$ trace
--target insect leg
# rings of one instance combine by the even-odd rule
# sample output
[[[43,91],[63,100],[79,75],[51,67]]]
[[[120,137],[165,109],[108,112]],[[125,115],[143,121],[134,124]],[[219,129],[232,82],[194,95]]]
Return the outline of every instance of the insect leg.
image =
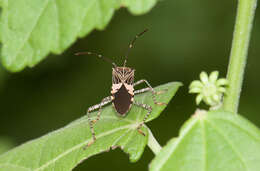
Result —
[[[150,91],[152,90],[148,87],[138,90],[135,90],[134,93],[135,95],[144,93],[145,92]],[[163,90],[155,93],[157,94],[155,95],[158,95],[163,93],[168,90]]]
[[[97,118],[91,122],[95,123],[100,120],[101,113],[102,109],[102,106],[103,106],[111,102],[112,100],[111,96],[109,96],[105,98],[101,101],[101,104],[104,104],[101,106],[100,106],[97,116]]]
[[[143,93],[147,91],[151,91],[152,93],[152,97],[155,104],[160,105],[166,105],[166,103],[161,102],[157,102],[156,97],[156,95],[161,93],[161,90],[160,92],[156,92],[153,88],[149,83],[147,80],[141,79],[143,80],[140,80],[135,83],[134,82],[134,86],[138,85],[142,83],[147,83],[145,84],[149,87],[140,90],[136,90],[135,93],[136,95],[136,93],[138,94]]]
[[[87,112],[88,120],[90,128],[92,135],[92,139],[93,137],[92,141],[90,141],[87,145],[87,147],[94,143],[96,139],[95,130],[94,132],[94,127],[93,127],[95,122],[97,122],[100,118],[102,106],[103,106],[111,102],[112,100],[111,96],[109,96],[105,98],[100,102],[102,103],[98,104],[97,104],[93,106],[89,107]],[[99,109],[98,115],[96,120],[92,120],[90,116],[91,112],[96,111],[94,110]]]
[[[136,90],[134,91],[134,95],[140,94],[151,90],[148,86],[147,88],[139,89],[141,90]]]
[[[145,135],[141,130],[141,128],[150,115],[152,111],[152,107],[146,104],[139,103],[135,101],[134,102],[133,104],[137,106],[142,107],[144,109],[148,111],[145,116],[141,123],[138,125],[137,129],[139,133],[145,136]]]

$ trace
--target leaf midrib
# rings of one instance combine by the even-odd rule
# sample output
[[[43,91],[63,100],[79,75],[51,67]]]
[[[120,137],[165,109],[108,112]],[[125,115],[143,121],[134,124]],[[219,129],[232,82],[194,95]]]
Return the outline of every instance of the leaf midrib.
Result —
[[[61,158],[65,156],[73,151],[83,147],[85,145],[92,139],[92,137],[83,142],[75,146],[72,146],[74,147],[68,149],[57,156],[51,160],[39,167],[40,168],[35,169],[35,171],[39,171],[47,167]],[[122,130],[132,128],[136,128],[134,127],[138,125],[135,123],[136,124],[131,124],[119,127],[116,128],[102,133],[97,135],[96,138],[98,139],[102,137],[116,132]]]
[[[72,147],[74,148],[70,148],[65,151],[64,151],[54,158],[53,158],[46,163],[39,167],[34,170],[35,171],[39,171],[44,169],[61,158],[65,156],[75,150],[82,147],[88,143],[92,138],[92,137],[75,146]],[[126,119],[125,121],[129,122],[130,124],[119,127],[116,128],[102,133],[97,135],[96,138],[98,139],[102,137],[116,132],[121,130],[133,128],[135,129],[137,127],[139,123],[137,122],[133,122],[133,120]],[[82,122],[86,122],[86,120],[82,120],[78,122],[67,126],[52,133],[57,133],[64,129],[71,127],[69,126],[74,126],[84,123]],[[8,164],[13,166],[26,168],[31,170],[31,168],[26,167],[18,165],[13,165],[15,164],[8,163]],[[116,119],[112,117],[108,117],[104,116],[103,119]],[[7,164],[5,162],[4,164],[0,164],[0,166],[3,166]],[[48,137],[46,140],[47,141]]]

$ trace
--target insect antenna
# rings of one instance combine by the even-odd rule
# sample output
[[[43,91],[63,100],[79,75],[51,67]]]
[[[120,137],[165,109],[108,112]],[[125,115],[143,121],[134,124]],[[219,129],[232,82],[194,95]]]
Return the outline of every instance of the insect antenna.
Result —
[[[137,39],[138,38],[144,34],[144,33],[148,31],[148,29],[145,29],[145,30],[135,36],[135,37],[131,42],[129,45],[129,47],[125,56],[124,65],[125,68],[127,62],[129,53],[132,48],[134,44]]]
[[[103,55],[92,52],[79,52],[74,54],[78,56],[81,55],[94,55],[106,61],[107,62],[111,63],[116,69],[117,66],[111,59],[104,56]]]

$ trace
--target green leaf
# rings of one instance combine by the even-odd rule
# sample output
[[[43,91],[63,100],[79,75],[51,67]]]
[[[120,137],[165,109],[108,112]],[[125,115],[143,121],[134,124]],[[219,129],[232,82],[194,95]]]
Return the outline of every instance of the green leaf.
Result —
[[[242,117],[228,112],[220,111],[204,112],[206,111],[198,111],[183,127],[178,138],[174,138],[168,142],[168,143],[160,152],[151,163],[150,168],[151,171],[192,171],[190,170],[199,171],[255,171],[260,170],[260,132],[258,128]]]
[[[92,139],[86,115],[83,117],[63,128],[48,134],[42,137],[24,144],[0,156],[0,171],[5,171],[10,170],[21,171],[70,171],[83,160],[96,154],[118,147],[130,155],[130,159],[133,163],[140,158],[147,143],[148,136],[144,136],[139,133],[136,128],[142,120],[147,112],[141,108],[133,106],[127,116],[124,118],[117,116],[117,115],[111,105],[102,109],[101,118],[94,126],[97,137],[97,141],[85,150],[83,149],[90,140]],[[174,95],[181,84],[172,82],[172,83],[165,84],[158,87],[154,90],[158,91],[167,89],[167,92],[156,96],[158,101],[168,103]],[[154,108],[149,119],[151,120],[159,116],[159,115],[166,106],[155,105],[152,100],[151,93],[148,92],[137,96],[136,95],[135,100],[142,103],[151,105]],[[141,129],[148,135],[148,128],[145,126]],[[93,113],[93,117],[95,118],[97,113]]]
[[[14,143],[10,138],[6,137],[0,137],[0,154],[1,154],[9,150],[14,147]]]
[[[83,37],[95,28],[100,30],[104,28],[111,19],[116,9],[122,7],[126,7],[134,14],[142,14],[149,11],[155,4],[157,0],[2,0],[1,3],[2,9],[0,25],[1,35],[1,41],[3,45],[1,55],[2,61],[4,66],[11,71],[17,71],[22,70],[25,66],[33,67],[47,56],[51,52],[55,54],[60,54],[74,42],[77,37]]]

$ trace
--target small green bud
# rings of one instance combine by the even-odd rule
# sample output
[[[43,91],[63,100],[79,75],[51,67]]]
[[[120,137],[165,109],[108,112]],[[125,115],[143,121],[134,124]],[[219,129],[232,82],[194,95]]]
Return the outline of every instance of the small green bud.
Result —
[[[217,106],[219,106],[221,103],[222,97],[224,92],[225,94],[226,90],[226,87],[228,83],[228,81],[224,78],[222,78],[218,79],[219,72],[217,71],[215,71],[211,72],[209,76],[208,75],[207,73],[203,71],[200,75],[200,80],[198,80],[192,81],[192,82],[189,87],[189,93],[197,93],[196,102],[197,106],[201,101],[203,101],[208,105],[212,107]]]

